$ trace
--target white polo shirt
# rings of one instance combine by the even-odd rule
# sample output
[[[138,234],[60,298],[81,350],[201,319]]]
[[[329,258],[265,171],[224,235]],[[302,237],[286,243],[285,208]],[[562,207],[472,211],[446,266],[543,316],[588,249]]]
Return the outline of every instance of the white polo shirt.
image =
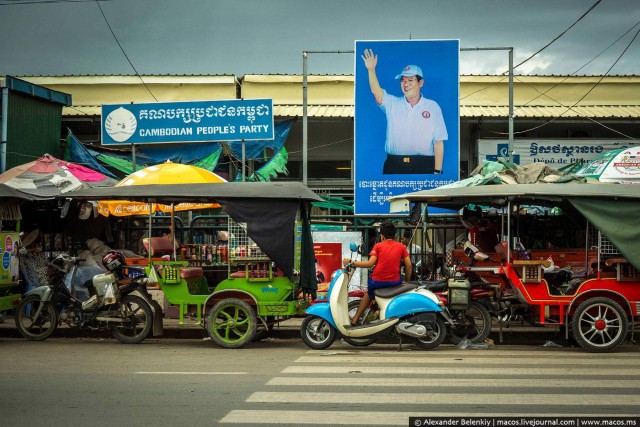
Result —
[[[398,97],[391,95],[384,91],[380,108],[385,112],[387,119],[387,130],[385,146],[385,150],[388,154],[397,155],[425,155],[434,156],[433,145],[435,141],[443,141],[449,139],[440,106],[434,101],[427,99],[422,96],[419,102],[413,107],[404,97]]]

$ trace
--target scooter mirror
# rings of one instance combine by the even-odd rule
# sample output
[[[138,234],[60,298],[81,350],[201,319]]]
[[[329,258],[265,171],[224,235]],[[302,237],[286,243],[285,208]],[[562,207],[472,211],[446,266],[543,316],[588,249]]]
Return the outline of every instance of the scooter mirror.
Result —
[[[351,252],[358,252],[359,250],[359,248],[357,244],[353,242],[350,243],[350,248]]]

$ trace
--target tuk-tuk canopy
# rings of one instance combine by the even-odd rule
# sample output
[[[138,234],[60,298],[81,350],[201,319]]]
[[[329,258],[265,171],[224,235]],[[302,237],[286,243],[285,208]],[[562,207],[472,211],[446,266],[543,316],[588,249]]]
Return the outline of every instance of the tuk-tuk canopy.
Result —
[[[66,193],[64,197],[79,200],[126,200],[168,204],[184,202],[199,203],[218,202],[234,221],[247,224],[247,233],[251,238],[284,272],[287,276],[291,276],[294,268],[294,257],[295,227],[296,215],[300,210],[303,227],[302,234],[302,251],[301,282],[303,289],[315,291],[317,285],[311,236],[308,219],[308,202],[324,200],[300,182],[232,182],[213,184],[179,184],[145,185],[87,189]]]
[[[470,203],[496,207],[502,207],[508,202],[520,204],[561,207],[567,203],[579,212],[605,236],[636,269],[640,269],[640,230],[638,216],[640,209],[640,184],[600,184],[572,183],[548,184],[522,184],[486,185],[452,188],[444,188],[408,193],[390,198],[392,211],[407,211],[411,203],[425,203],[430,206],[457,210]]]

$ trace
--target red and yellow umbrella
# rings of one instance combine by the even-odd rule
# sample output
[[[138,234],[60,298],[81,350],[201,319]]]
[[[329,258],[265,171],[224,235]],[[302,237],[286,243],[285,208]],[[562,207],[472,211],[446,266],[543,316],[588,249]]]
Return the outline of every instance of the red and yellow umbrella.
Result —
[[[196,166],[179,164],[168,161],[162,164],[147,167],[131,174],[119,182],[115,186],[166,184],[187,184],[206,183],[215,184],[227,182],[225,179],[214,173]],[[152,204],[122,200],[109,200],[98,202],[98,212],[105,216],[112,215],[116,216],[149,215],[151,206],[151,213],[160,211],[164,212],[181,211],[199,209],[219,208],[219,204],[197,203],[181,203],[176,205]]]

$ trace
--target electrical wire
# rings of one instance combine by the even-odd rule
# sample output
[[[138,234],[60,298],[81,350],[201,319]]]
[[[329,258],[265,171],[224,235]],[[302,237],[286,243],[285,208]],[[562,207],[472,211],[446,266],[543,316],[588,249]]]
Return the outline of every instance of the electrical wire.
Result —
[[[596,7],[602,0],[597,0],[589,9],[565,30],[552,40],[543,47],[533,54],[513,67],[514,70],[530,60],[548,47],[556,41],[565,34],[574,26]],[[474,95],[489,88],[489,86],[479,89],[464,97],[460,99],[462,100]],[[509,70],[504,71],[501,75],[509,74]],[[498,83],[502,82],[507,76],[498,81]]]
[[[129,63],[136,74],[136,75],[140,80],[149,93],[153,98],[157,103],[158,100],[144,81],[139,73],[128,56],[125,51],[114,32],[103,10],[100,5],[100,0],[95,0],[96,3],[108,27],[120,49]]]
[[[522,131],[514,132],[514,134],[520,134],[529,132],[540,128],[549,124],[562,117],[566,113],[571,110],[576,106],[592,92],[596,88],[615,66],[620,60],[624,55],[640,33],[640,29],[639,29],[625,48],[614,62],[609,68],[591,88],[579,99],[572,105],[566,108],[566,110],[559,115],[546,122],[532,128]],[[506,135],[508,133],[500,132],[491,132],[498,134]],[[633,140],[636,140],[634,138],[626,135],[625,136]],[[559,103],[562,107],[566,106],[555,100],[554,101]],[[623,135],[621,132],[617,132]]]
[[[96,0],[45,0],[23,1],[13,1],[5,2],[0,2],[0,6],[24,5],[35,4],[45,4],[66,3],[77,3],[92,2]],[[111,0],[98,0],[104,2],[109,1],[113,1]]]
[[[523,61],[513,67],[515,69],[527,62],[544,50],[556,41],[565,34],[581,20],[593,10],[602,0],[597,0],[591,7],[572,24],[565,30],[548,43],[543,47]],[[510,71],[508,70],[505,72],[507,73]]]

